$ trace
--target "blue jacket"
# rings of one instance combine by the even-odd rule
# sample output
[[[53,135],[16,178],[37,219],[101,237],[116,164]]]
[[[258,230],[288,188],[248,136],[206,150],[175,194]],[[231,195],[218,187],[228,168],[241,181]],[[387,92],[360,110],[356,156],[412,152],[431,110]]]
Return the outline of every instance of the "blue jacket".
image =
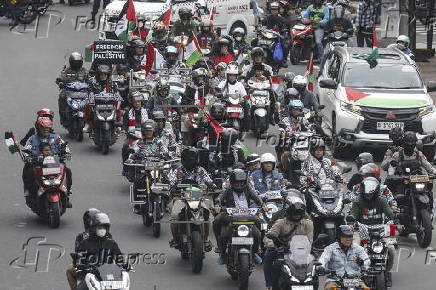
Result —
[[[60,148],[63,143],[64,145],[64,142],[58,134],[54,133],[50,133],[48,137],[49,138],[43,139],[37,134],[32,135],[28,140],[25,146],[24,147],[25,150],[30,150],[33,157],[34,156],[39,156],[41,153],[39,148],[41,143],[44,142],[49,143],[51,147],[52,154],[55,155],[60,155]],[[68,147],[66,151],[67,153],[68,151]]]
[[[279,190],[284,186],[284,182],[283,175],[276,170],[273,170],[272,175],[272,179],[271,184],[269,189],[263,173],[262,169],[260,169],[255,171],[250,175],[249,180],[249,185],[257,194],[261,194],[265,193],[270,190]]]

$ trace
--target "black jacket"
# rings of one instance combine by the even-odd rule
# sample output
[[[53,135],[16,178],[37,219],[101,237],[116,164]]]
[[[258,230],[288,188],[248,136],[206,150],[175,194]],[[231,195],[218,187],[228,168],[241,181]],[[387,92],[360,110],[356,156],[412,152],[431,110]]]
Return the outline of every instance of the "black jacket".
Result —
[[[317,99],[313,93],[306,89],[300,94],[300,96],[301,100],[305,108],[315,111],[319,111],[319,104]]]
[[[233,192],[231,189],[228,189],[222,193],[218,196],[218,204],[222,207],[228,208],[232,208],[236,206],[234,199]],[[258,206],[262,206],[263,204],[262,200],[260,198],[256,193],[252,191],[247,188],[244,193],[247,199],[248,205],[250,205],[250,201],[254,201]]]
[[[76,254],[77,253],[81,254],[82,258],[73,262],[76,265],[84,265],[92,263],[94,264],[98,256],[98,264],[101,265],[107,263],[111,263],[119,261],[119,263],[123,264],[123,260],[119,260],[121,257],[121,252],[119,248],[117,243],[113,240],[107,237],[100,238],[99,236],[92,235],[82,241],[77,248]]]
[[[281,32],[286,26],[286,20],[282,17],[278,15],[269,15],[262,21],[262,25],[266,26],[268,30],[269,29],[274,29],[275,25],[276,26],[280,29]]]

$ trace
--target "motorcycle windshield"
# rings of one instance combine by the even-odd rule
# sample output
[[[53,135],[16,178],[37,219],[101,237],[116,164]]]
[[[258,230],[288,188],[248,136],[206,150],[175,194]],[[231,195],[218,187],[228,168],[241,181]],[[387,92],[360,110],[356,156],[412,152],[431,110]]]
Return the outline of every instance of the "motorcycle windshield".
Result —
[[[304,281],[306,277],[308,272],[307,267],[313,262],[314,258],[310,253],[311,251],[311,244],[306,235],[295,235],[292,239],[289,244],[289,254],[285,256],[285,262],[290,268],[293,275],[299,279]]]

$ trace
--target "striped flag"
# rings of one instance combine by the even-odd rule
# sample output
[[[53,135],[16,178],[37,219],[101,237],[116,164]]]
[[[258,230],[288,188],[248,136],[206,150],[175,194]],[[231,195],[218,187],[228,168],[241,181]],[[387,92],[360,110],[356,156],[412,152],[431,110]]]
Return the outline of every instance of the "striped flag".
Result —
[[[136,28],[137,24],[136,14],[134,6],[133,0],[128,0],[124,6],[119,16],[119,20],[116,27],[115,32],[115,33],[119,39],[123,41],[127,41],[128,39],[129,32],[131,32]]]
[[[19,149],[16,143],[12,132],[5,132],[5,143],[8,148],[8,149],[10,152],[12,154],[18,151],[19,151]]]
[[[210,16],[209,20],[212,21],[216,20],[215,19],[216,12],[216,8],[214,5],[210,11]]]
[[[203,56],[200,46],[199,46],[197,38],[196,38],[194,34],[192,40],[186,47],[183,47],[184,51],[183,56],[183,60],[188,67],[191,67],[195,65]]]
[[[146,62],[144,66],[141,67],[146,71],[147,75],[153,68],[160,68],[164,62],[164,58],[161,54],[158,49],[155,48],[152,43],[148,43],[147,46]]]
[[[93,57],[94,45],[93,43],[90,44],[85,47],[85,55],[84,53],[85,57],[85,62],[91,62],[93,61]]]
[[[156,21],[157,22],[162,22],[166,29],[169,29],[173,12],[172,7],[171,7],[165,11]],[[149,42],[152,40],[153,30],[153,28],[151,28],[147,36],[146,41]]]
[[[307,85],[307,89],[312,92],[313,92],[314,88],[314,84],[316,80],[316,78],[314,72],[313,54],[313,50],[312,52],[308,62],[307,65],[305,76],[307,79],[308,80]]]

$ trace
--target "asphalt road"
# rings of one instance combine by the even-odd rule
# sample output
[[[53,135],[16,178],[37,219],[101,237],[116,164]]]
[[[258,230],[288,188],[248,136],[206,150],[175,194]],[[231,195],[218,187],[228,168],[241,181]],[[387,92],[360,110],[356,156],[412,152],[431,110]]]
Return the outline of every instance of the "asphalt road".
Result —
[[[150,230],[143,227],[140,217],[133,214],[129,203],[128,182],[120,175],[121,139],[111,150],[108,156],[103,156],[87,137],[82,144],[70,140],[73,156],[70,164],[73,174],[73,208],[62,217],[60,229],[50,229],[33,214],[24,203],[21,177],[22,163],[17,155],[11,155],[4,146],[0,146],[1,165],[0,170],[0,290],[19,289],[68,289],[65,277],[65,268],[71,262],[69,254],[73,249],[74,238],[82,229],[82,214],[88,207],[96,207],[108,213],[112,222],[111,232],[124,253],[137,253],[162,254],[158,266],[151,260],[146,260],[136,267],[136,272],[131,274],[132,289],[153,290],[208,290],[237,289],[236,283],[231,280],[224,267],[216,264],[217,254],[207,253],[203,272],[197,276],[191,272],[189,263],[182,261],[178,251],[168,248],[169,227],[165,224],[162,236],[158,239],[153,238]],[[89,15],[91,5],[69,7],[56,5],[54,9],[60,9],[66,18],[56,26],[57,17],[53,17],[47,34],[48,17],[44,17],[38,30],[32,31],[28,29],[22,33],[9,31],[8,20],[0,19],[0,54],[1,58],[0,81],[1,94],[0,103],[0,131],[13,130],[17,137],[22,137],[33,124],[36,110],[46,106],[57,111],[57,88],[54,81],[64,64],[64,56],[74,50],[82,51],[85,45],[91,43],[96,36],[96,31],[74,31],[74,23],[77,15]],[[426,250],[416,248],[416,242],[411,238],[401,241],[401,252],[398,273],[394,273],[394,289],[402,290],[416,288],[428,290],[435,289],[435,262],[426,266]],[[264,289],[262,269],[258,267],[251,277],[251,289]],[[247,143],[252,150],[260,153],[269,151],[274,152],[273,147],[257,146],[254,138],[249,137]],[[56,131],[66,138],[64,129],[56,122]],[[300,73],[305,70],[305,66],[290,69]],[[22,259],[13,262],[16,258],[25,256],[27,248],[26,264]],[[38,264],[34,260],[38,249],[39,253]],[[28,247],[22,246],[31,238]],[[45,238],[45,242],[37,243]],[[53,248],[49,254],[48,248]]]

